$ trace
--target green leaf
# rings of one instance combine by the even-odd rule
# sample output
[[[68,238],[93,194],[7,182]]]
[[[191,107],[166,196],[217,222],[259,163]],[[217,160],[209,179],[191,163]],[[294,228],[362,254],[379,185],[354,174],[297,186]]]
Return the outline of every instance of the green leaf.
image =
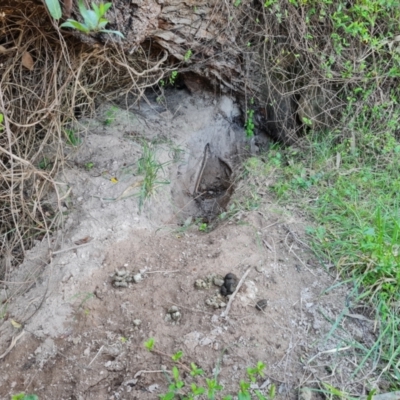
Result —
[[[250,396],[249,392],[244,392],[246,393],[240,392],[239,392],[238,396],[238,400],[251,400],[251,396]]]
[[[174,392],[170,392],[164,395],[160,396],[160,400],[173,400],[174,396],[175,396]]]
[[[87,10],[86,12],[86,16],[84,16],[84,20],[86,25],[88,26],[89,30],[97,30],[99,21],[99,19],[95,11],[91,10]]]
[[[26,396],[25,395],[24,393],[19,393],[21,394],[12,395],[11,399],[14,400],[24,400],[22,399]]]
[[[67,21],[60,25],[60,28],[71,28],[76,29],[80,31],[85,33],[89,33],[90,31],[87,26],[77,21],[70,19],[67,20]]]
[[[78,0],[78,3],[79,11],[81,15],[84,19],[85,21],[86,19],[86,14],[87,10],[85,5],[83,1],[84,0]]]
[[[276,388],[275,384],[272,384],[269,391],[269,397],[271,400],[275,398],[276,392]]]
[[[104,4],[102,3],[101,2],[100,6],[103,7],[102,14],[102,16],[109,10],[112,5],[112,4],[113,3],[109,2]]]
[[[177,367],[175,366],[172,368],[173,376],[176,382],[179,381],[179,371]]]
[[[257,397],[258,400],[267,400],[267,398],[258,390],[256,390],[255,393]]]
[[[97,28],[97,29],[102,30],[103,30],[108,23],[109,21],[107,19],[101,18],[99,21]]]
[[[45,0],[46,4],[51,16],[56,20],[58,20],[61,18],[62,14],[61,8],[60,5],[59,0]]]
[[[154,347],[155,343],[155,339],[153,338],[149,338],[144,344],[145,348],[150,351],[152,351]]]
[[[102,12],[102,4],[99,5],[101,6],[98,6],[94,3],[92,3],[92,7],[94,11],[95,12],[98,19],[99,21],[104,14],[104,12]]]
[[[175,360],[175,362],[182,358],[183,354],[183,352],[181,351],[176,352],[172,357],[171,357],[174,362]]]
[[[206,390],[202,387],[196,387],[198,386],[194,383],[192,383],[191,386],[192,393],[197,396],[203,394],[205,391]]]

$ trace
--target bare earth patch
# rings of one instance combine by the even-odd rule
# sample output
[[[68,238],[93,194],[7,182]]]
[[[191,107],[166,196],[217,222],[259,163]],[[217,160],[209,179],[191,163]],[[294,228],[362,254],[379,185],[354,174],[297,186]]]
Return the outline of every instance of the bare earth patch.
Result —
[[[157,103],[131,112],[118,109],[109,127],[103,124],[109,109],[104,105],[98,121],[83,121],[87,130],[78,149],[70,149],[64,173],[58,180],[65,197],[63,206],[66,217],[63,231],[55,234],[53,240],[39,243],[29,252],[24,263],[1,290],[1,301],[9,303],[6,317],[0,323],[0,397],[7,399],[12,392],[35,392],[42,399],[155,399],[167,390],[168,382],[163,367],[172,368],[170,357],[146,351],[143,344],[150,336],[156,339],[156,350],[171,355],[181,349],[184,353],[183,364],[194,362],[210,376],[220,367],[219,379],[227,394],[236,394],[239,380],[245,377],[246,368],[262,360],[267,366],[265,378],[256,383],[266,393],[273,382],[277,387],[277,398],[298,398],[298,388],[305,386],[315,387],[320,380],[358,389],[361,383],[352,378],[351,349],[345,345],[353,340],[369,343],[373,322],[362,316],[342,319],[339,332],[329,333],[348,300],[344,286],[324,293],[335,281],[305,246],[304,231],[307,222],[274,204],[266,185],[259,190],[262,201],[254,212],[239,208],[232,218],[223,220],[209,233],[199,232],[201,209],[191,197],[207,142],[218,157],[237,167],[242,153],[235,146],[245,147],[247,142],[238,140],[240,130],[234,126],[235,106],[227,97],[217,101],[206,95],[191,96],[182,92],[171,97],[165,109]],[[142,155],[143,139],[150,140],[160,163],[164,163],[155,192],[139,211],[139,192],[143,178],[137,174],[137,162]],[[240,280],[247,268],[251,269],[227,316],[222,316],[226,307],[216,308],[206,303],[228,303],[212,280],[233,272]],[[170,312],[174,305],[181,316],[174,321]],[[267,300],[265,310],[256,309],[256,302]],[[11,320],[24,325],[18,330],[12,325]],[[127,282],[116,287],[115,282]]]

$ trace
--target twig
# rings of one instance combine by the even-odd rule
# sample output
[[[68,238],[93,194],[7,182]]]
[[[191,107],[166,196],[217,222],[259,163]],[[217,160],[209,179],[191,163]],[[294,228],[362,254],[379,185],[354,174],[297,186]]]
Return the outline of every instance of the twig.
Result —
[[[230,296],[228,304],[224,312],[222,312],[221,317],[225,318],[227,317],[231,307],[231,305],[236,295],[243,283],[249,273],[252,268],[250,265],[243,275],[236,288],[236,289],[232,295]]]
[[[152,371],[146,370],[141,370],[137,372],[136,372],[134,376],[134,379],[138,377],[143,373],[143,374],[148,373],[164,373],[169,371],[163,370],[156,370]]]
[[[166,353],[163,352],[158,350],[152,349],[151,352],[168,358],[169,359],[171,359],[171,356]],[[186,371],[190,373],[191,371],[191,369],[184,364],[178,360],[174,362],[179,365],[181,367]]]
[[[166,270],[159,270],[157,271],[149,271],[144,272],[144,274],[161,273],[166,273],[164,274],[171,273],[180,272],[180,270],[170,270],[172,271]]]
[[[23,329],[18,335],[13,337],[10,345],[6,351],[1,355],[0,356],[0,360],[4,358],[12,349],[16,344],[19,339],[24,335],[25,331]]]
[[[101,352],[104,346],[105,345],[102,345],[97,353],[90,363],[89,363],[87,367],[89,367],[91,365]]]
[[[273,249],[271,245],[264,239],[262,239],[263,242],[266,247],[272,252],[273,252]]]
[[[55,255],[60,253],[65,252],[72,250],[73,250],[87,246],[93,243],[91,242],[80,245],[76,246],[75,246],[68,248],[60,250],[53,252],[50,253],[53,255]]]
[[[309,360],[308,360],[307,364],[311,363],[314,359],[323,354],[337,353],[338,352],[347,350],[351,348],[351,346],[346,346],[346,347],[330,349],[330,350],[320,352],[314,356]]]

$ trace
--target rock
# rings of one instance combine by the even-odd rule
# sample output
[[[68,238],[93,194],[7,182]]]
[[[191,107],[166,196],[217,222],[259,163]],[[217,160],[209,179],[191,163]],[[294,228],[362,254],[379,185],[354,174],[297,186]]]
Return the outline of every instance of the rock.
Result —
[[[260,311],[262,311],[266,308],[268,304],[268,300],[264,299],[260,300],[259,300],[256,305],[256,309]]]
[[[141,324],[141,320],[139,319],[135,319],[134,321],[133,319],[133,324],[135,327],[139,327]]]

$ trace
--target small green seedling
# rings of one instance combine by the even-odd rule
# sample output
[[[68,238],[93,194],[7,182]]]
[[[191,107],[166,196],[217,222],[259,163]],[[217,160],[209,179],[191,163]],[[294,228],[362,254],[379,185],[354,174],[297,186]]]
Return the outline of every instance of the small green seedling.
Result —
[[[113,106],[108,110],[107,110],[105,114],[106,114],[106,118],[104,122],[105,125],[108,126],[112,124],[115,120],[116,119],[116,115],[118,108],[114,106]]]
[[[191,58],[192,54],[193,54],[191,50],[190,49],[185,53],[184,57],[184,61],[186,62]]]
[[[89,162],[85,164],[86,171],[87,170],[89,171],[94,167],[94,163],[93,162]]]
[[[205,372],[201,369],[197,367],[195,363],[191,363],[191,370],[190,375],[194,377],[199,375],[203,375],[204,373]]]
[[[265,365],[265,364],[260,361],[259,360],[255,368],[247,368],[247,373],[249,377],[252,382],[255,382],[257,377],[260,376],[260,377],[264,377],[264,372],[263,372],[266,366]]]
[[[207,232],[208,228],[208,224],[206,223],[201,223],[200,225],[199,223],[198,230],[202,232]]]
[[[169,83],[172,85],[174,85],[176,81],[178,75],[178,71],[173,71],[172,70],[171,75],[169,79]]]
[[[50,161],[47,157],[43,157],[43,158],[39,163],[39,169],[44,170],[46,170],[50,165]]]
[[[82,293],[77,293],[76,295],[72,296],[71,300],[74,299],[80,298],[82,299],[78,307],[78,310],[84,306],[90,299],[94,298],[94,293],[88,292],[84,292]],[[86,315],[87,315],[91,312],[87,309],[84,309],[85,316]]]
[[[3,124],[4,118],[4,116],[1,112],[0,115],[0,133],[4,128]]]
[[[183,352],[182,351],[178,351],[178,352],[171,356],[172,360],[176,362],[180,360],[182,357],[183,356]]]
[[[312,126],[312,120],[308,118],[304,117],[302,117],[302,120],[304,124],[308,126]]]
[[[206,378],[207,390],[207,395],[210,400],[214,400],[217,392],[222,390],[223,388],[218,382],[216,378],[210,379]]]
[[[67,137],[67,143],[72,146],[75,147],[77,147],[81,142],[81,140],[72,129],[65,129],[65,133]]]
[[[245,124],[246,136],[247,137],[249,138],[254,136],[254,129],[255,127],[253,119],[254,119],[254,110],[247,110],[247,119]]]
[[[122,32],[110,30],[104,29],[109,22],[104,16],[109,9],[112,5],[112,2],[106,3],[100,2],[99,5],[92,3],[92,9],[87,9],[84,4],[83,0],[79,0],[78,3],[79,10],[84,22],[82,23],[72,19],[68,19],[68,20],[59,26],[62,28],[70,28],[75,29],[86,34],[94,32],[99,32],[104,33],[115,34],[123,38]]]
[[[238,399],[241,400],[251,400],[251,397],[249,389],[250,389],[250,382],[248,382],[241,380],[239,384],[240,388],[238,395]]]
[[[155,339],[153,338],[151,338],[147,340],[144,344],[145,348],[149,351],[152,351],[154,348],[155,343]]]

